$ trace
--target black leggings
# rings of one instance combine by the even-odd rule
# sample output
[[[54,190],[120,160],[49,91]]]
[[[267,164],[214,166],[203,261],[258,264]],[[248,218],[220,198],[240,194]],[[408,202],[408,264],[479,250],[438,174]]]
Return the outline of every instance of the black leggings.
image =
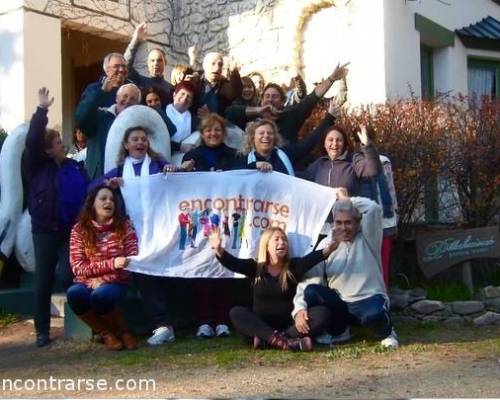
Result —
[[[264,340],[269,341],[275,330],[284,330],[287,335],[292,338],[300,337],[305,335],[298,332],[291,317],[270,323],[259,316],[248,308],[240,306],[235,306],[230,311],[230,319],[238,332],[248,337],[257,336]],[[327,307],[321,306],[316,306],[308,309],[309,323],[310,329],[309,336],[316,336],[324,332],[329,326],[331,322],[331,314]],[[287,320],[286,324],[282,323]]]

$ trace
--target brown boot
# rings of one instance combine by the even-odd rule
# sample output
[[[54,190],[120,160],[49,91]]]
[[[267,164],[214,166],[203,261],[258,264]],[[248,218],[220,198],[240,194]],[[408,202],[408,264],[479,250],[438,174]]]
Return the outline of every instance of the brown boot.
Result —
[[[136,341],[134,337],[129,330],[124,319],[121,311],[117,307],[113,312],[103,315],[103,319],[108,323],[112,331],[123,343],[126,349],[131,350],[136,349],[137,345]]]
[[[94,311],[89,311],[85,313],[78,316],[81,320],[85,322],[91,329],[101,336],[105,345],[107,349],[112,350],[121,350],[123,347],[123,343],[111,332],[110,328],[104,319],[96,314]]]
[[[277,331],[275,331],[270,338],[268,342],[269,345],[274,348],[282,350],[290,350],[288,341],[286,337],[281,333]]]

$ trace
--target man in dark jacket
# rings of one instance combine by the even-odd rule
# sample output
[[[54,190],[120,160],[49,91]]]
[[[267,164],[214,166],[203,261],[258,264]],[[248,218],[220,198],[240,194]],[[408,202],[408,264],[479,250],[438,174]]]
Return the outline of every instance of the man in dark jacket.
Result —
[[[119,53],[109,53],[104,57],[103,64],[103,68],[105,75],[99,78],[98,81],[91,83],[87,86],[81,96],[80,101],[81,102],[85,100],[87,96],[94,92],[95,89],[101,87],[106,79],[112,79],[112,87],[106,95],[101,97],[99,105],[101,107],[109,107],[113,105],[115,101],[117,90],[118,92],[119,87],[125,83],[129,83],[132,82],[126,79],[127,71],[126,61],[123,55]]]
[[[126,108],[132,105],[139,104],[141,99],[141,93],[138,87],[131,83],[121,86],[116,93],[116,102],[110,108],[101,108],[100,105],[103,98],[107,96],[114,87],[113,78],[107,77],[101,87],[94,87],[88,95],[80,101],[75,112],[75,117],[76,125],[82,128],[87,137],[87,155],[85,163],[85,168],[90,179],[93,180],[104,174],[104,156],[105,148],[108,132],[117,115]]]
[[[39,105],[31,120],[29,130],[26,137],[26,145],[23,161],[23,173],[26,178],[28,193],[28,208],[31,216],[35,261],[35,293],[36,305],[35,312],[36,346],[41,347],[49,343],[51,293],[57,264],[60,268],[60,274],[63,286],[69,286],[73,278],[69,264],[69,256],[68,247],[70,230],[76,219],[86,195],[87,180],[82,167],[74,160],[67,158],[60,134],[53,130],[46,130],[48,108],[53,104],[54,98],[49,99],[49,91],[45,88],[41,88],[38,93]]]
[[[157,90],[160,94],[163,110],[167,104],[172,103],[173,85],[165,80],[164,73],[167,63],[166,53],[161,49],[157,47],[149,51],[147,59],[147,65],[149,76],[141,75],[134,67],[135,58],[140,45],[148,37],[147,27],[146,23],[142,23],[137,26],[134,32],[132,39],[125,52],[125,59],[127,63],[128,79],[142,89],[153,88]]]
[[[296,142],[298,133],[304,122],[310,115],[315,106],[330,88],[335,81],[342,79],[347,75],[347,63],[341,66],[339,64],[335,69],[328,77],[318,84],[312,92],[302,99],[300,103],[285,109],[286,95],[280,85],[273,83],[268,83],[264,89],[261,101],[261,105],[257,107],[241,106],[235,105],[228,107],[225,112],[225,117],[230,121],[237,125],[242,129],[245,129],[246,123],[260,117],[275,121],[282,136],[291,142]]]

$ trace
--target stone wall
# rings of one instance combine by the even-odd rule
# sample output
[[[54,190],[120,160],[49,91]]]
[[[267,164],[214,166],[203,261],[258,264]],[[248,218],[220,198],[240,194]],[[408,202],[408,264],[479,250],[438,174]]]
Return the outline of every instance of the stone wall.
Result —
[[[495,324],[500,325],[500,287],[488,286],[479,290],[476,296],[476,300],[466,301],[443,302],[434,300],[427,300],[425,290],[419,288],[410,290],[402,290],[398,288],[390,288],[389,293],[391,304],[391,309],[396,326],[399,324],[422,322],[427,323],[432,322],[436,322],[451,326],[455,326],[465,323],[471,323],[478,326]]]

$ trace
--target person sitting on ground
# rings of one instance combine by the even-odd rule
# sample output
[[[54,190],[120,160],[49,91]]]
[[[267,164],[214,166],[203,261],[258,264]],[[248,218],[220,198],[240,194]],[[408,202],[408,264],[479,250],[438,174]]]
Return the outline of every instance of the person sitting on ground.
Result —
[[[197,90],[195,95],[196,99],[195,109],[197,114],[200,118],[209,112],[216,113],[223,116],[226,109],[233,101],[241,95],[242,88],[242,84],[238,69],[235,67],[231,68],[230,73],[228,78],[223,77],[222,73],[223,69],[223,58],[222,54],[215,52],[210,52],[205,55],[203,62],[203,74],[195,80]]]
[[[243,87],[241,96],[234,100],[232,104],[234,105],[253,106],[257,106],[259,103],[259,97],[255,86],[251,78],[245,76],[241,78]]]
[[[116,200],[116,195],[110,188],[101,185],[94,188],[87,197],[85,204],[71,233],[70,244],[70,260],[73,272],[75,276],[74,283],[66,292],[68,303],[74,313],[102,338],[106,347],[110,350],[136,349],[136,341],[130,332],[125,322],[119,305],[127,294],[129,273],[125,269],[129,262],[129,257],[138,254],[138,241],[135,233],[130,223],[122,214]]]
[[[299,142],[286,145],[283,145],[284,141],[278,131],[278,127],[273,120],[263,119],[248,124],[245,137],[245,143],[239,155],[236,167],[243,169],[257,169],[263,172],[277,171],[283,173],[294,176],[295,174],[293,163],[309,154],[314,148],[326,130],[334,123],[336,115],[339,113],[341,105],[337,102],[336,98],[332,98],[328,110],[320,124],[314,131]]]
[[[155,88],[160,94],[163,108],[172,101],[173,85],[169,82],[165,80],[164,75],[165,69],[167,65],[167,58],[165,52],[160,48],[156,47],[149,51],[147,59],[147,65],[149,76],[142,75],[134,68],[134,64],[137,51],[140,45],[148,37],[147,24],[143,22],[137,26],[132,37],[131,41],[126,49],[124,57],[127,62],[128,74],[128,78],[139,87],[143,89],[151,87]]]
[[[132,82],[127,79],[127,64],[124,56],[120,53],[113,52],[106,55],[103,60],[103,68],[105,75],[100,77],[98,81],[88,84],[81,96],[79,102],[85,101],[87,97],[95,92],[95,90],[101,88],[106,80],[110,82],[108,85],[110,86],[106,93],[100,96],[98,106],[101,107],[111,107],[115,102],[118,89],[124,84]]]
[[[225,112],[225,117],[243,130],[248,122],[260,117],[275,121],[282,136],[290,142],[296,142],[298,133],[305,120],[310,116],[315,106],[336,80],[343,79],[347,73],[347,63],[342,66],[338,65],[329,77],[317,85],[314,90],[303,99],[299,104],[285,109],[284,106],[286,100],[286,96],[281,86],[275,83],[268,83],[264,89],[259,107],[254,107],[234,105],[227,108]]]
[[[232,271],[245,275],[253,282],[253,310],[240,306],[233,307],[230,311],[230,318],[238,332],[249,338],[253,338],[253,348],[260,348],[266,344],[272,347],[283,350],[289,350],[312,351],[311,335],[315,335],[325,330],[330,325],[331,315],[327,308],[320,305],[309,310],[309,318],[310,330],[307,334],[303,334],[296,329],[291,314],[297,282],[301,280],[303,274],[315,265],[329,256],[339,244],[333,242],[321,250],[312,252],[302,258],[290,258],[290,253],[287,235],[280,227],[267,228],[262,234],[259,243],[257,260],[236,258],[223,248],[220,229],[214,229],[209,237],[210,243],[216,254],[218,261],[224,266]]]
[[[112,106],[104,109],[100,107],[101,101],[113,88],[113,78],[106,78],[102,86],[93,88],[92,92],[80,101],[75,112],[75,123],[83,129],[87,136],[87,156],[85,162],[85,168],[90,179],[95,179],[103,174],[105,146],[109,130],[117,115],[130,106],[139,104],[141,99],[141,93],[138,87],[133,84],[126,84],[120,87],[116,94],[116,103]]]
[[[35,262],[35,314],[36,344],[39,348],[50,343],[50,317],[51,297],[57,265],[59,265],[58,278],[64,289],[71,284],[73,278],[68,257],[68,241],[71,228],[85,199],[87,184],[87,179],[82,164],[66,157],[66,152],[59,132],[51,129],[46,129],[48,121],[47,115],[49,107],[53,104],[55,98],[49,98],[49,90],[44,87],[38,91],[39,104],[31,120],[26,139],[26,145],[23,158],[23,174],[26,178],[27,186],[27,202],[31,220]]]
[[[177,129],[173,122],[167,116],[162,106],[160,94],[158,90],[152,87],[142,90],[142,96],[144,104],[145,105],[156,110],[160,115],[164,121],[167,127],[170,137],[171,137],[176,133]]]
[[[293,316],[297,330],[303,334],[307,334],[311,328],[309,312],[311,308],[321,305],[328,307],[334,317],[333,323],[327,331],[333,336],[333,341],[349,340],[350,336],[349,325],[371,326],[384,348],[397,348],[399,344],[389,313],[389,300],[382,275],[380,253],[382,238],[382,216],[381,209],[374,201],[361,197],[347,197],[345,190],[338,190],[338,198],[333,208],[333,227],[329,236],[319,243],[318,249],[330,245],[332,240],[339,243],[338,248],[325,261],[320,263],[306,274],[306,280],[299,284],[294,301]]]

